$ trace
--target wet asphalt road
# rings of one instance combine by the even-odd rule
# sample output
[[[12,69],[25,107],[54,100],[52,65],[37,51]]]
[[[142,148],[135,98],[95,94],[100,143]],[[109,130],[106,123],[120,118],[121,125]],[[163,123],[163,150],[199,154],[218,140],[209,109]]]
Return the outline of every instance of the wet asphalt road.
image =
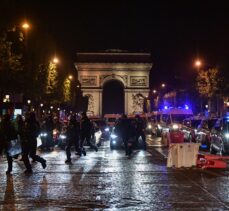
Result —
[[[33,169],[34,173],[30,176],[23,175],[24,167],[22,161],[15,161],[12,176],[6,176],[5,172],[7,165],[4,159],[0,161],[0,210],[109,210],[197,210],[229,210],[229,170],[219,171],[192,169],[167,169],[165,160],[166,150],[158,146],[160,141],[148,139],[149,146],[147,151],[136,150],[130,158],[126,157],[123,150],[117,150],[111,151],[108,146],[108,142],[99,148],[99,152],[94,152],[88,149],[87,156],[79,158],[73,152],[72,161],[72,165],[65,165],[65,153],[57,148],[54,152],[40,154],[47,160],[47,167],[44,171],[39,163],[33,163]]]

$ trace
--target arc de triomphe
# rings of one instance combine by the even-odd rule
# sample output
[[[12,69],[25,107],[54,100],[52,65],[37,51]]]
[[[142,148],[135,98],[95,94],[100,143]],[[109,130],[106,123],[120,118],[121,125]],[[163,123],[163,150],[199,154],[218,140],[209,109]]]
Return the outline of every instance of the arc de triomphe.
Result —
[[[75,64],[76,69],[78,72],[78,78],[81,84],[82,91],[84,96],[88,96],[89,100],[88,111],[95,115],[103,115],[103,93],[104,85],[111,81],[118,81],[122,84],[124,92],[124,112],[127,114],[131,114],[143,111],[143,106],[144,98],[148,96],[149,90],[149,74],[152,67],[151,59],[151,55],[148,53],[137,53],[115,52],[104,52],[100,53],[77,53],[77,61]]]

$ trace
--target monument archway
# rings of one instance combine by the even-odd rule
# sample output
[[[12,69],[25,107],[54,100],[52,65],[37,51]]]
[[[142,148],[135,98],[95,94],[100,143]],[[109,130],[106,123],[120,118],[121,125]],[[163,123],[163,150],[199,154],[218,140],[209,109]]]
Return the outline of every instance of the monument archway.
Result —
[[[125,112],[124,95],[124,87],[121,81],[117,80],[109,80],[103,85],[102,98],[102,114],[108,114],[115,113],[120,114]]]
[[[76,69],[78,73],[78,78],[81,84],[82,91],[84,96],[88,96],[89,101],[88,108],[89,112],[95,115],[101,115],[105,112],[116,113],[116,110],[114,109],[103,108],[103,105],[107,107],[106,100],[108,99],[104,99],[103,94],[105,92],[107,84],[112,83],[112,81],[117,81],[122,84],[123,89],[124,101],[124,113],[129,114],[143,112],[144,97],[145,99],[148,95],[149,91],[149,73],[152,67],[151,59],[151,55],[147,53],[128,53],[119,51],[117,52],[89,53],[77,53],[77,61],[75,64]],[[121,91],[116,91],[121,95]]]

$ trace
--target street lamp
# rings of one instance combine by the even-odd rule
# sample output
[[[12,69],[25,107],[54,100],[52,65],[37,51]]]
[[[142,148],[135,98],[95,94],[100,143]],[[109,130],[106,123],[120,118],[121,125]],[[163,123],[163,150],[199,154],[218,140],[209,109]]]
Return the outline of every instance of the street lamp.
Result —
[[[201,68],[202,63],[198,58],[195,62],[195,66],[197,67],[198,71],[199,71],[200,66]]]
[[[161,86],[163,88],[166,86],[165,83],[162,83]]]
[[[23,22],[25,23],[22,23],[21,27],[25,30],[27,31],[30,27],[30,24],[27,22]]]
[[[59,63],[59,59],[56,57],[53,58],[53,63],[58,64]]]
[[[73,78],[72,74],[71,76],[70,74],[68,77],[69,80],[72,80]]]

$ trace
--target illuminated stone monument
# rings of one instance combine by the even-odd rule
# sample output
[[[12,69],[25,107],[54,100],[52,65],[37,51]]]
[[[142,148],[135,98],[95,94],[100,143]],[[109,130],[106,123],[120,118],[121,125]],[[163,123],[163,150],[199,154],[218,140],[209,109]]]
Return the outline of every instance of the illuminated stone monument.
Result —
[[[122,85],[124,94],[123,106],[123,110],[126,114],[130,114],[139,113],[143,112],[143,108],[144,98],[148,97],[149,89],[149,73],[152,67],[151,59],[151,55],[147,53],[130,53],[124,52],[117,51],[113,52],[91,53],[77,53],[77,62],[74,64],[78,72],[78,78],[81,84],[82,91],[84,96],[88,96],[89,100],[88,111],[94,115],[100,115],[105,114],[104,112],[105,108],[103,108],[104,103],[103,101],[107,100],[103,96],[104,86],[111,81],[118,81]],[[116,102],[113,102],[114,108],[121,105],[115,105]],[[111,108],[111,113],[116,113]],[[112,96],[109,100],[112,100]]]

